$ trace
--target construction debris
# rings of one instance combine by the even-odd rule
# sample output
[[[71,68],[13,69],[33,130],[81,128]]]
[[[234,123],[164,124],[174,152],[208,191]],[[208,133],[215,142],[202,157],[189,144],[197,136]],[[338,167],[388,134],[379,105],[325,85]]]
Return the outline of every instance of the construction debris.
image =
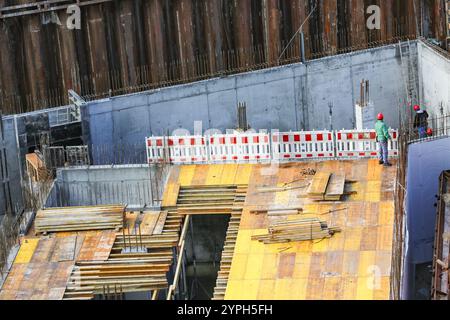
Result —
[[[269,234],[258,235],[252,236],[252,240],[257,240],[265,244],[280,243],[295,241],[305,241],[318,239],[329,238],[337,232],[341,232],[340,228],[334,227],[328,227],[327,223],[317,218],[302,218],[304,219],[299,219],[272,223],[269,227]]]
[[[312,176],[316,174],[316,170],[311,168],[306,168],[301,170],[301,174],[305,176]]]
[[[56,232],[89,230],[118,229],[122,228],[123,224],[125,206],[121,205],[111,205],[107,206],[72,207],[56,208],[52,208],[40,210],[37,213],[35,221],[35,229],[36,233]]]

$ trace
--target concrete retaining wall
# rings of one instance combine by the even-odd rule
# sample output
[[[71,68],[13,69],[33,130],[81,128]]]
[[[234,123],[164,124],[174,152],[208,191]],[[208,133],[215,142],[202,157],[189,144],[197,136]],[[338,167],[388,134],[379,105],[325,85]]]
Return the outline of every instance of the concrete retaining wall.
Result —
[[[96,145],[131,144],[143,141],[146,136],[167,134],[182,127],[194,133],[194,121],[201,121],[203,130],[214,128],[221,130],[235,128],[237,121],[236,108],[237,102],[247,102],[248,123],[255,129],[277,129],[281,131],[323,129],[330,129],[330,123],[334,129],[354,128],[354,105],[359,98],[359,84],[363,78],[371,82],[371,98],[374,102],[377,112],[384,112],[389,126],[398,127],[398,102],[405,94],[402,78],[400,58],[397,46],[392,45],[384,47],[316,60],[303,64],[296,64],[209,80],[136,94],[89,102],[83,113],[85,133],[89,133],[90,143]],[[332,114],[330,122],[329,104],[332,104]]]
[[[425,44],[419,41],[418,50],[419,72],[421,88],[421,104],[426,107],[427,110],[431,117],[437,117],[443,114],[450,114],[450,60],[445,56],[440,54]]]
[[[132,165],[128,166],[102,166],[78,167],[58,169],[55,184],[45,204],[46,207],[72,206],[110,204],[126,204],[131,208],[141,208],[145,206],[152,207],[151,176],[151,171],[154,168],[144,165]]]

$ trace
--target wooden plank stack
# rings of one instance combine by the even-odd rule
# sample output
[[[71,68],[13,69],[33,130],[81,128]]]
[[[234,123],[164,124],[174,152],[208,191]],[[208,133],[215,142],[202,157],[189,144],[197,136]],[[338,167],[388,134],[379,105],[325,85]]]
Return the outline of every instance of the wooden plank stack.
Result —
[[[121,232],[117,234],[109,255],[108,259],[104,261],[78,261],[74,267],[66,288],[64,299],[69,300],[92,299],[96,295],[120,295],[127,292],[154,291],[168,288],[167,273],[173,263],[173,248],[177,246],[183,217],[177,214],[176,210],[170,210],[161,212],[157,219],[163,214],[164,220],[162,231],[158,234],[143,234],[129,233],[125,234]],[[129,230],[137,230],[132,225]],[[150,223],[156,225],[157,221]]]
[[[38,210],[35,221],[35,233],[59,232],[91,230],[116,229],[120,229],[123,225],[124,213],[125,207],[122,205],[111,205],[107,206],[68,207]]]
[[[252,240],[257,240],[265,244],[280,243],[296,241],[303,241],[319,239],[328,238],[335,234],[336,232],[340,232],[340,229],[335,227],[328,227],[327,223],[317,218],[304,218],[278,222],[275,222],[270,225],[268,230],[269,234],[258,235],[252,236]]]
[[[309,188],[307,193],[307,197],[312,200],[319,201],[340,201],[342,197],[345,193],[346,178],[344,174],[329,173],[323,172],[318,172],[314,177]]]
[[[343,195],[344,194],[345,184],[346,178],[345,180],[345,175],[341,174],[332,174],[329,180],[327,188],[324,196],[324,200],[329,201],[339,201]]]
[[[331,174],[327,172],[319,172],[314,175],[314,176],[307,192],[308,199],[309,198],[313,200],[324,200],[324,195],[325,195],[328,184]]]
[[[239,209],[242,210],[242,206],[247,192],[247,186],[239,185],[227,185],[217,186],[212,185],[208,186],[199,186],[181,187],[178,194],[177,209],[179,215],[199,215],[222,214],[232,214],[233,210]]]
[[[77,262],[73,269],[65,291],[65,299],[92,299],[95,294],[102,294],[113,291],[119,293],[147,291],[167,288],[166,272],[170,269],[171,259],[170,257],[145,257],[116,259],[104,261],[81,261]]]

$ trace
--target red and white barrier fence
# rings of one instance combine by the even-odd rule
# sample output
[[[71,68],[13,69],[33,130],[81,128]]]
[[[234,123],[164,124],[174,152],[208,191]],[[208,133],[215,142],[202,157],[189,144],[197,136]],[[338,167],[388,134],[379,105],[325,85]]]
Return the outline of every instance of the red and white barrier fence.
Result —
[[[297,132],[281,133],[277,132],[272,134],[272,143],[273,159],[282,160],[309,159],[314,158],[331,158],[335,157],[334,148],[334,136],[332,132],[328,131],[316,131],[312,132]]]
[[[342,130],[336,132],[336,158],[353,158],[376,157],[378,156],[378,144],[376,141],[376,132],[373,130]],[[388,143],[389,156],[398,156],[398,132],[395,130],[390,130],[391,139]]]
[[[228,134],[209,136],[209,152],[210,160],[214,162],[217,161],[256,161],[269,160],[271,159],[270,138],[269,134],[263,133],[249,133],[241,134]]]
[[[169,156],[169,162],[177,164],[188,163],[207,162],[208,160],[206,146],[205,141],[205,137],[201,136],[174,136],[168,138]]]
[[[167,137],[148,137],[150,138],[146,138],[146,146],[148,163],[159,163],[164,161],[164,157],[165,157],[164,153],[166,149],[167,145]]]
[[[223,162],[262,162],[274,160],[279,161],[289,161],[311,159],[322,159],[333,158],[342,159],[378,157],[378,145],[376,141],[376,134],[374,130],[342,130],[340,131],[279,132],[270,133],[246,133],[224,134],[208,136],[187,136],[151,137],[146,139],[148,163],[159,163],[166,159],[175,164]],[[392,139],[388,144],[390,157],[398,157],[398,131],[390,130]]]

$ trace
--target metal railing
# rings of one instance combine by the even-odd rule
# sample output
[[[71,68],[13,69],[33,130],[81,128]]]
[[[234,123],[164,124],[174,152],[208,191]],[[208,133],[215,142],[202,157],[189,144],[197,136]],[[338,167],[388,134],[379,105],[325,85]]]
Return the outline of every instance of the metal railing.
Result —
[[[430,135],[427,134],[426,137],[419,137],[418,128],[414,127],[414,122],[409,123],[405,131],[406,138],[408,143],[414,143],[446,137],[450,136],[450,114],[444,115],[428,119],[428,124],[427,128],[432,130],[432,134]]]

